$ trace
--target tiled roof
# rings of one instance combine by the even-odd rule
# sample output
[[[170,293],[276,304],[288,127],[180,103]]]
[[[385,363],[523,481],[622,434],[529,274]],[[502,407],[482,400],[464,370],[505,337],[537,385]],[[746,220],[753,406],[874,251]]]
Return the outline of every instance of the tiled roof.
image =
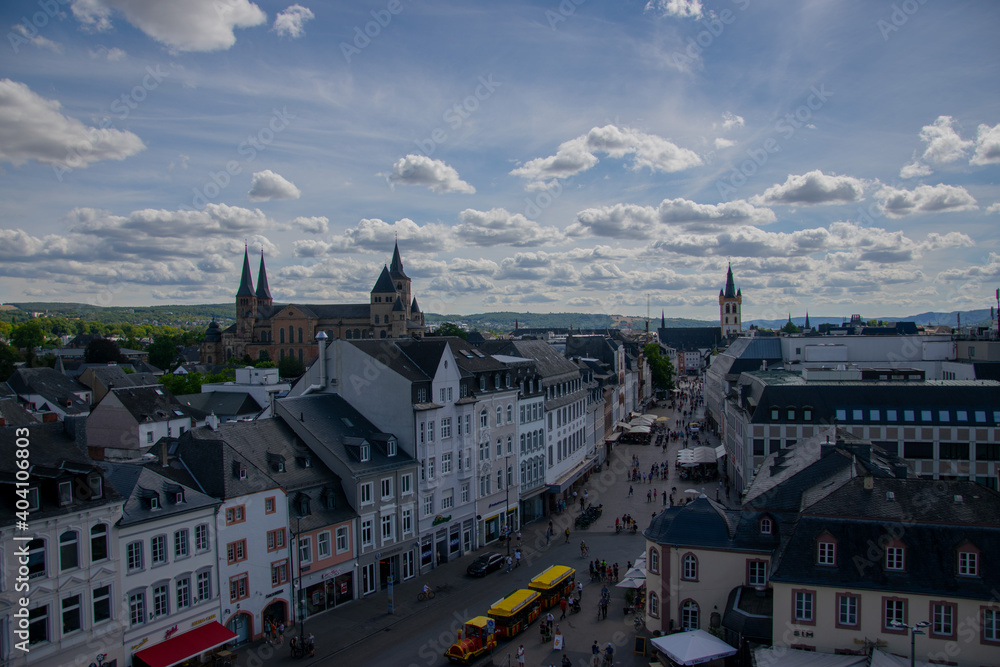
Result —
[[[138,423],[168,421],[192,416],[165,387],[158,385],[151,387],[133,387],[112,389],[109,393],[114,395]]]
[[[223,392],[219,391],[175,396],[177,401],[187,409],[192,416],[199,420],[203,419],[211,414],[218,416],[251,416],[261,412],[262,408],[248,392]]]
[[[105,471],[106,479],[126,500],[120,525],[125,526],[158,519],[167,516],[178,515],[207,507],[218,505],[219,501],[195,489],[180,484],[148,467],[134,464],[101,462],[97,464]],[[159,509],[152,510],[146,496],[150,493],[156,493]],[[182,493],[183,502],[176,502],[177,493]]]
[[[40,423],[19,404],[16,398],[0,398],[0,418],[5,426],[31,426]]]
[[[680,350],[693,350],[714,348],[722,342],[723,338],[720,327],[673,327],[657,329],[657,336],[661,344]]]
[[[15,371],[8,380],[9,386],[21,396],[38,395],[68,414],[88,414],[91,406],[79,397],[77,393],[90,392],[91,390],[51,368],[43,368],[20,368]],[[46,406],[36,405],[37,410],[44,410]]]
[[[659,544],[688,547],[739,550],[770,551],[775,545],[772,538],[758,535],[754,530],[740,530],[741,514],[738,510],[730,510],[706,497],[702,496],[687,505],[674,506],[658,514],[643,533],[646,538]]]

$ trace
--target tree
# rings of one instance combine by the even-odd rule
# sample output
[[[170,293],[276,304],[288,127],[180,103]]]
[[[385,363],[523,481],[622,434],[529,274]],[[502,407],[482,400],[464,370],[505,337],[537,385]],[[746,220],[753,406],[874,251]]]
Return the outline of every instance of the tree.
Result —
[[[792,334],[801,333],[802,329],[789,320],[780,330],[781,331],[787,334]]]
[[[468,333],[460,327],[450,322],[445,322],[438,326],[435,332],[435,335],[440,336],[456,336],[466,340],[468,336]]]
[[[254,368],[259,369],[266,369],[277,368],[276,364],[272,361],[268,360],[262,360],[254,363]]]
[[[652,372],[652,381],[654,389],[668,391],[673,389],[674,383],[673,379],[675,371],[670,360],[662,354],[660,345],[656,343],[651,343],[643,347],[644,354]]]
[[[45,335],[40,323],[36,320],[30,320],[17,326],[13,330],[11,340],[15,347],[32,351],[43,344],[45,339]]]
[[[84,357],[86,363],[126,363],[127,361],[116,342],[105,338],[94,338],[87,346],[85,350]]]
[[[301,376],[304,372],[304,365],[297,358],[290,356],[286,356],[278,362],[279,376],[283,378],[289,378]]]
[[[15,369],[15,363],[21,360],[20,355],[16,349],[4,343],[0,342],[0,382],[5,381],[11,376]]]
[[[153,342],[146,348],[149,355],[149,361],[152,366],[166,370],[173,366],[178,355],[177,344],[174,336],[162,335],[154,338]]]
[[[172,394],[177,395],[200,393],[201,389],[201,385],[205,382],[204,376],[197,372],[184,375],[174,375],[166,373],[158,378],[159,382],[165,386]]]

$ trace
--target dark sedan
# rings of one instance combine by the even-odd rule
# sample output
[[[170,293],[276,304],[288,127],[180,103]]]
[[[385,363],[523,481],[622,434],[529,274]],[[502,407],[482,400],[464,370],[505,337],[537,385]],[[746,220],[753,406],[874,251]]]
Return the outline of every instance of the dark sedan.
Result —
[[[481,577],[491,572],[501,569],[504,563],[504,556],[497,553],[487,553],[476,558],[467,568],[467,574],[471,576],[477,576]]]

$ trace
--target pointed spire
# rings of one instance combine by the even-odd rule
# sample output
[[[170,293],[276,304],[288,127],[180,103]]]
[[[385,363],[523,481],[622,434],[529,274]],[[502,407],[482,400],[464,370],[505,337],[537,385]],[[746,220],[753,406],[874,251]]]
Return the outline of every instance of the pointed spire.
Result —
[[[389,267],[390,273],[393,278],[398,277],[406,278],[407,277],[404,270],[398,247],[398,240],[395,244],[392,259]]]
[[[729,263],[725,288],[724,295],[725,298],[735,298],[737,297],[731,263]]]
[[[809,315],[807,310],[805,317],[804,328],[805,329],[811,329]]]
[[[259,299],[270,299],[272,298],[269,290],[264,259],[263,248],[261,251],[261,257],[257,282],[256,297]]]
[[[410,307],[411,314],[416,314],[420,312],[419,307],[417,303],[417,301],[415,297],[413,297],[411,304],[411,309]]]
[[[246,245],[245,247],[245,253],[240,286],[236,295],[238,297],[254,297],[254,290],[251,271],[249,263],[248,250]]]
[[[389,269],[383,265],[383,269],[375,285],[371,291],[371,293],[394,293],[397,292],[390,276]]]
[[[661,328],[666,328],[665,325],[665,311],[661,309]]]

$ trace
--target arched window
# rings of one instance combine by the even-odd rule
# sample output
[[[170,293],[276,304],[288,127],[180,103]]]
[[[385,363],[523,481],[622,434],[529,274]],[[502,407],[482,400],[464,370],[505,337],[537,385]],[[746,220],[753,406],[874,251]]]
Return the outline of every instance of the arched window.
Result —
[[[512,436],[508,435],[507,440],[507,453],[510,454],[512,453],[512,442],[513,444]]]
[[[513,422],[513,408],[512,404],[508,404],[507,409],[507,423],[509,423]]]
[[[285,343],[285,332],[283,328],[279,330],[279,341],[281,344]]]
[[[287,342],[291,343],[294,342],[294,329],[292,325],[288,325],[288,335],[289,341]]]
[[[649,570],[651,573],[658,574],[659,572],[659,550],[655,547],[651,547],[649,551]]]
[[[348,329],[345,332],[345,339],[352,339],[352,330]]]
[[[695,630],[699,628],[699,606],[694,600],[685,600],[681,606],[681,628],[685,631]]]
[[[698,581],[698,559],[694,554],[688,553],[683,558],[682,579],[694,581]]]
[[[376,324],[380,324],[380,317],[377,313],[374,317],[374,323]]]
[[[499,458],[503,455],[502,446],[502,441],[499,437],[496,442],[496,454]]]
[[[488,411],[484,408],[480,414],[480,428],[488,428]]]
[[[381,338],[385,338],[387,337],[387,333],[385,330],[381,330],[380,332],[380,336]]]
[[[657,593],[651,591],[649,598],[649,612],[651,616],[655,617],[659,617],[660,614],[659,609],[659,599]]]
[[[90,551],[90,557],[91,563],[100,561],[108,558],[109,554],[108,545],[108,524],[100,523],[92,527],[90,533],[91,544]]]
[[[354,337],[355,339],[359,339],[362,337],[361,334],[360,330],[356,328],[355,330],[354,328]]]
[[[498,406],[496,409],[496,425],[501,427],[502,423],[502,411],[501,407]]]
[[[303,343],[303,330],[300,326],[298,329],[298,343],[301,344]]]
[[[299,362],[303,362],[303,351],[301,348],[298,350],[298,354]]]
[[[765,517],[760,520],[760,533],[766,535],[772,535],[772,519]]]
[[[282,349],[280,349],[280,359],[284,359],[285,357],[285,351],[282,347]]]
[[[60,536],[60,571],[65,571],[79,567],[78,534],[76,531],[65,531]]]

